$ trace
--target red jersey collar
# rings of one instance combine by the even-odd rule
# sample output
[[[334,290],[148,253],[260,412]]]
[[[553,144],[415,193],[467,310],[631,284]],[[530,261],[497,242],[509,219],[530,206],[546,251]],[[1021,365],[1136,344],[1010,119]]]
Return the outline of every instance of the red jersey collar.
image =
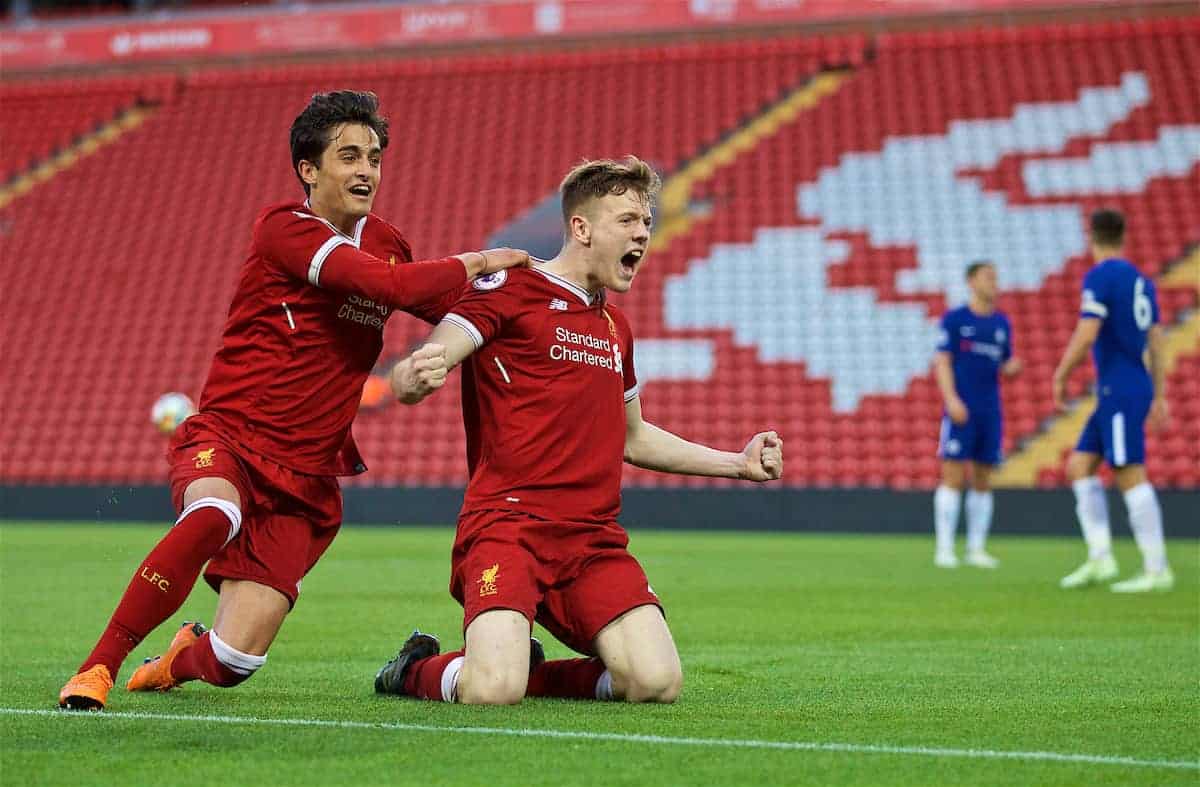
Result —
[[[367,221],[367,216],[362,217],[356,222],[353,235],[347,235],[340,230],[329,221],[313,213],[309,199],[306,199],[302,206],[309,212],[308,215],[322,222],[340,236],[348,239],[356,248],[360,248],[362,235]]]

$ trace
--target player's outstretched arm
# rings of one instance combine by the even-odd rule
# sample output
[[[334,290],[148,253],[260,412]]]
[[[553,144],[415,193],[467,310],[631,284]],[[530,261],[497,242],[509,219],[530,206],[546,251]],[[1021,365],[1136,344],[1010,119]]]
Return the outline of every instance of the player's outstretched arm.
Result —
[[[529,257],[525,251],[504,248],[464,253],[441,260],[433,260],[397,265],[382,261],[348,244],[341,244],[330,253],[316,274],[309,273],[309,282],[324,288],[359,294],[400,309],[412,309],[438,299],[447,293],[457,291],[467,280],[511,267],[528,264]]]
[[[1061,411],[1066,411],[1066,383],[1071,373],[1078,364],[1085,360],[1100,331],[1102,320],[1094,317],[1084,317],[1079,320],[1053,376],[1052,393],[1055,405]]]
[[[424,305],[460,288],[469,279],[514,266],[527,265],[530,258],[525,251],[503,248],[471,252],[435,260],[396,265],[397,259],[384,260],[360,250],[358,241],[340,233],[322,219],[303,212],[279,209],[264,217],[256,226],[254,243],[258,254],[275,262],[291,275],[308,281],[311,285],[339,292],[360,295],[395,308],[407,310]]]
[[[741,452],[726,452],[686,440],[643,420],[639,397],[634,397],[626,406],[626,436],[624,458],[629,463],[646,469],[690,475],[733,478],[761,482],[781,478],[783,470],[783,440],[773,430],[756,434]]]
[[[417,404],[444,385],[449,372],[477,349],[470,336],[460,326],[444,320],[434,328],[424,345],[407,357],[396,364],[391,373],[391,387],[398,400],[405,404]]]

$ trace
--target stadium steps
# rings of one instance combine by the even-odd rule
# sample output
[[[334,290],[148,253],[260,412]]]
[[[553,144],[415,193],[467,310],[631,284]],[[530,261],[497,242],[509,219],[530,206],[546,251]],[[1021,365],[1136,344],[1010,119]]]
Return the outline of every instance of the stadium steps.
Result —
[[[659,198],[663,219],[651,240],[651,251],[660,251],[668,247],[673,240],[691,231],[696,224],[708,216],[690,209],[694,187],[698,183],[711,178],[718,170],[735,164],[741,156],[778,132],[780,128],[795,121],[801,113],[812,108],[837,91],[852,72],[843,70],[819,74],[756,116],[749,119],[736,131],[695,158],[664,182]]]
[[[96,153],[146,121],[155,111],[152,107],[134,106],[124,111],[111,121],[101,126],[96,130],[81,137],[77,141],[46,160],[34,166],[0,188],[0,209],[4,208],[17,199],[66,170],[74,166],[83,159]]]
[[[1058,468],[1062,463],[1063,453],[1073,448],[1087,420],[1096,407],[1096,398],[1093,393],[1072,402],[1070,412],[1053,419],[1047,427],[1027,442],[1020,451],[1007,458],[1004,464],[992,478],[996,487],[1034,487],[1042,470]],[[1200,311],[1194,310],[1179,323],[1167,331],[1165,345],[1165,375],[1170,377],[1181,357],[1200,351]],[[1160,276],[1158,288],[1193,286],[1200,293],[1200,245]],[[1177,387],[1176,396],[1181,395]]]

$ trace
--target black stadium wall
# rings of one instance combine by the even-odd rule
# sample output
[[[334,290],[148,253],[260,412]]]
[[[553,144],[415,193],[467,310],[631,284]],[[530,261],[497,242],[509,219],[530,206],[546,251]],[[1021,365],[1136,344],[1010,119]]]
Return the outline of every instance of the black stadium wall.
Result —
[[[923,533],[932,532],[932,494],[927,491],[898,491],[875,489],[658,489],[631,488],[624,491],[622,523],[630,529],[680,529],[889,533]],[[169,522],[174,516],[165,486],[26,486],[0,485],[0,519]],[[344,491],[344,519],[349,524],[448,524],[454,522],[462,497],[461,488],[351,488]],[[996,534],[1078,535],[1072,492],[1068,490],[1005,489],[996,491]],[[1160,491],[1167,537],[1200,537],[1200,491]],[[1109,500],[1115,535],[1128,534],[1124,505],[1117,492],[1109,490]]]

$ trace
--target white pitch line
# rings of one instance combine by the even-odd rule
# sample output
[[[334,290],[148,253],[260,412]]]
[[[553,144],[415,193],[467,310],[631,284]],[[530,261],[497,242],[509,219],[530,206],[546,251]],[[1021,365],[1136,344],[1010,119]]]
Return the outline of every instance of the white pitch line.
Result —
[[[584,740],[684,746],[700,746],[734,748],[925,756],[929,757],[1042,761],[1189,770],[1200,770],[1200,761],[1139,759],[1131,757],[1065,753],[1044,751],[1015,751],[821,742],[724,739],[537,729],[524,728],[460,727],[403,723],[310,719],[291,719],[108,711],[96,713],[41,709],[0,708],[0,714],[80,719],[142,720],[280,726],[448,733]]]

